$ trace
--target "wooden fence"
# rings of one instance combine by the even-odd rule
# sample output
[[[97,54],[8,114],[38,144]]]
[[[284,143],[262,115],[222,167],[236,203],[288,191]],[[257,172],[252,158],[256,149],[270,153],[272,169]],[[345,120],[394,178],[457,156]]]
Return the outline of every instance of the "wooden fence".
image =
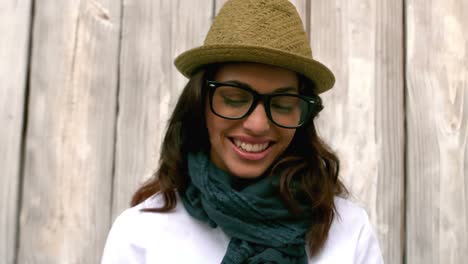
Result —
[[[128,204],[130,196],[137,186],[152,173],[157,164],[159,147],[168,116],[186,80],[173,67],[173,58],[187,49],[201,44],[214,15],[224,1],[216,0],[124,0],[118,1],[0,0],[0,263],[98,263],[111,222]],[[468,0],[294,0],[313,44],[314,57],[330,66],[337,78],[335,88],[323,96],[326,107],[319,120],[319,131],[338,152],[343,162],[342,177],[353,193],[352,199],[366,208],[377,231],[386,263],[465,263],[468,256],[468,124]]]

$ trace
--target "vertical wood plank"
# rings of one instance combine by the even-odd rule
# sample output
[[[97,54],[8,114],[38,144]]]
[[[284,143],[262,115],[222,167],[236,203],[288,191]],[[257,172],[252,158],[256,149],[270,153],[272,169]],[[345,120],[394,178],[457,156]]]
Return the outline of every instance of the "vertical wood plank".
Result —
[[[407,97],[408,141],[407,173],[408,177],[407,254],[407,263],[465,263],[468,256],[468,161],[468,121],[468,2],[453,0],[448,1],[436,0],[428,1],[410,0],[406,2],[407,16]]]
[[[0,255],[0,263],[10,264],[14,262],[17,238],[16,234],[17,228],[18,201],[20,177],[21,147],[24,106],[28,64],[28,51],[29,45],[31,0],[13,1],[8,0],[0,2],[0,119],[1,128],[0,133]]]
[[[116,92],[118,76],[118,49],[120,26],[120,3],[106,1],[58,1],[44,0],[36,5],[34,24],[31,77],[30,78],[30,102],[27,134],[22,206],[20,224],[19,263],[99,263],[110,222],[111,182],[112,174]]]
[[[166,128],[166,124],[181,90],[185,84],[186,80],[176,69],[173,65],[174,58],[181,53],[190,48],[201,45],[211,23],[213,4],[212,0],[195,1],[187,0],[163,0],[159,1],[147,0],[133,0],[124,2],[123,11],[121,70],[121,82],[119,100],[119,109],[116,156],[116,167],[114,183],[113,208],[113,217],[117,216],[122,210],[128,207],[131,196],[140,184],[152,174],[157,167],[161,142]]]
[[[332,146],[337,151],[341,161],[341,176],[351,193],[351,198],[366,208],[372,222],[376,228],[386,263],[401,263],[403,256],[402,239],[404,210],[403,206],[404,190],[404,122],[403,93],[404,89],[403,74],[403,32],[402,17],[403,11],[401,1],[377,1],[313,0],[311,4],[311,39],[314,57],[329,66],[335,74],[336,82],[334,89],[322,95],[325,107],[317,121],[319,132]]]

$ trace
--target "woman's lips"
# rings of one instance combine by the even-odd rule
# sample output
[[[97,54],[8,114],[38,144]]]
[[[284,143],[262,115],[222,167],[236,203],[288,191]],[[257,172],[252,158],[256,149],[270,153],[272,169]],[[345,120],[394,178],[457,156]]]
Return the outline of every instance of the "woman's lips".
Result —
[[[252,141],[254,140],[245,141],[241,139],[237,138],[230,138],[234,151],[243,159],[255,161],[261,160],[265,158],[271,150],[271,146],[274,142],[267,140],[260,140]]]
[[[261,152],[266,149],[269,145],[269,142],[261,143],[250,143],[242,141],[238,139],[234,139],[231,141],[233,141],[235,145],[243,150],[248,152],[252,152],[256,153]]]

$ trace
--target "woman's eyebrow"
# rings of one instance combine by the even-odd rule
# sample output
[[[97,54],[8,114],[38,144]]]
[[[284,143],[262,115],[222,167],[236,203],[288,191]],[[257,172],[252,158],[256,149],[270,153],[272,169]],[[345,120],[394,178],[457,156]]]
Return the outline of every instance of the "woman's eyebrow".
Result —
[[[236,80],[229,80],[225,81],[222,81],[222,83],[225,83],[232,84],[245,87],[252,89],[252,88],[249,84]]]
[[[282,88],[278,88],[274,90],[275,93],[279,93],[292,92],[298,92],[298,88],[292,87],[280,87]]]
[[[274,90],[273,92],[276,93],[297,92],[298,92],[298,88],[296,87],[288,86],[286,87],[280,87]],[[226,80],[228,81],[223,81],[224,83],[228,83],[237,85],[249,88],[249,89],[253,89],[255,88],[246,83],[236,80]]]

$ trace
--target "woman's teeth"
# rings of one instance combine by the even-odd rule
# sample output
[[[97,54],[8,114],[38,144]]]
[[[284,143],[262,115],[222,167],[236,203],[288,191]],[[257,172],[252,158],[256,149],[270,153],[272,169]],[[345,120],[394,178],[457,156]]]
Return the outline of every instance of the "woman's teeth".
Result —
[[[234,139],[233,141],[237,147],[238,147],[245,151],[250,152],[260,152],[266,149],[269,145],[269,143],[257,144],[251,144],[244,142],[241,141],[237,139]]]

